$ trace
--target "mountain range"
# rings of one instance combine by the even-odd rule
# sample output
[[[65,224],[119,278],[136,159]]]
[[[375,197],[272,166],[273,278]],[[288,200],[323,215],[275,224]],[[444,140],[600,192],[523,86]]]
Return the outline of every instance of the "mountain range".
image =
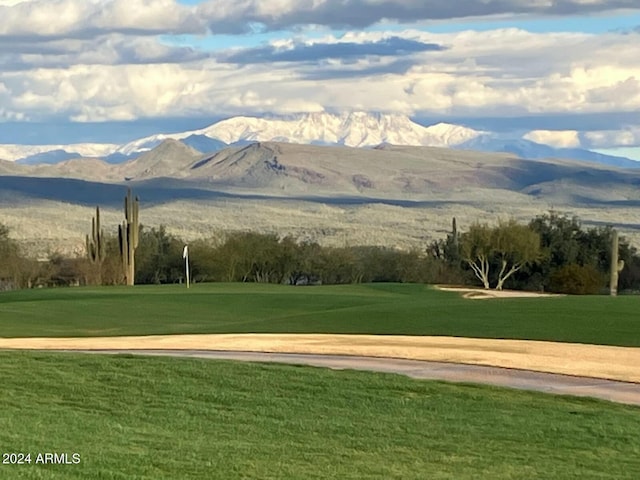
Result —
[[[520,136],[511,137],[451,124],[441,123],[425,127],[403,115],[357,112],[338,114],[319,112],[283,116],[251,117],[240,116],[221,121],[199,130],[173,133],[161,133],[136,140],[122,145],[108,144],[38,145],[0,145],[0,159],[27,165],[53,164],[77,158],[100,158],[109,163],[117,164],[136,158],[153,149],[168,139],[176,140],[202,154],[217,152],[229,147],[240,147],[257,142],[271,142],[364,148],[372,148],[387,144],[401,146],[424,146],[488,152],[502,152],[514,154],[524,159],[540,159],[549,158],[578,160],[625,168],[640,168],[640,162],[626,158],[606,155],[579,148],[558,148],[530,141]]]
[[[248,229],[285,235],[331,245],[372,244],[421,249],[428,240],[446,232],[453,215],[463,228],[475,221],[495,221],[505,215],[525,221],[552,208],[568,209],[594,225],[615,224],[623,234],[640,240],[640,169],[625,169],[592,162],[552,159],[526,160],[512,153],[491,153],[439,147],[393,145],[385,142],[368,148],[259,141],[233,145],[204,154],[184,141],[209,142],[207,135],[191,133],[181,140],[166,138],[151,149],[115,164],[96,158],[75,158],[52,164],[25,165],[14,161],[0,161],[0,223],[8,225],[17,237],[32,243],[32,251],[40,255],[62,250],[83,256],[84,236],[93,207],[100,205],[106,227],[113,230],[122,217],[122,198],[128,186],[140,197],[145,226],[163,225],[184,238],[206,238],[221,232]]]
[[[91,195],[103,188],[129,185],[145,193],[145,199],[156,201],[170,199],[216,197],[220,194],[277,198],[324,198],[329,204],[343,201],[422,202],[440,199],[472,202],[476,191],[482,191],[482,197],[518,194],[521,201],[527,198],[542,198],[562,204],[629,202],[635,204],[640,201],[640,171],[571,160],[527,160],[508,153],[487,153],[438,147],[421,147],[384,144],[368,149],[340,146],[306,145],[283,142],[257,142],[229,147],[204,154],[176,139],[165,139],[159,145],[135,158],[114,165],[98,159],[76,158],[54,164],[25,165],[15,162],[0,161],[0,189],[25,196],[92,204]],[[90,186],[77,183],[72,192],[54,186],[63,179],[90,182]]]

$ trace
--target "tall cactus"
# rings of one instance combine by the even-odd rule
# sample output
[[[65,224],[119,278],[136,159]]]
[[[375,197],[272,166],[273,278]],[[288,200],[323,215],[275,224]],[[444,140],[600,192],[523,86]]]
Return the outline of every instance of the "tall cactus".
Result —
[[[139,231],[139,222],[138,218],[139,204],[139,197],[133,198],[131,190],[129,188],[124,203],[125,215],[125,219],[118,229],[120,253],[125,281],[127,285],[134,285],[135,279],[135,251],[138,245]]]
[[[618,232],[614,229],[612,232],[611,269],[610,272],[610,296],[616,296],[618,287],[619,272],[621,272],[624,267],[624,261],[618,259],[619,253],[619,243]]]
[[[453,216],[452,223],[452,238],[454,247],[457,249],[459,244],[459,234],[458,234],[456,218],[454,217]]]
[[[104,238],[104,231],[101,227],[99,206],[96,206],[96,215],[92,219],[91,236],[86,235],[86,247],[87,255],[91,263],[97,266],[98,276],[98,282],[102,283],[102,266],[106,256],[106,248]]]

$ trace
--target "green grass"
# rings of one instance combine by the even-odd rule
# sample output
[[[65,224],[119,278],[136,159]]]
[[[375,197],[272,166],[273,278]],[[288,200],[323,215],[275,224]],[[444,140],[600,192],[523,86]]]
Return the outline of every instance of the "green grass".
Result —
[[[458,293],[437,291],[424,285],[385,284],[309,287],[245,284],[200,284],[189,290],[175,286],[153,286],[27,290],[0,293],[0,337],[59,336],[102,336],[190,333],[342,333],[432,335],[447,335],[467,337],[528,339],[631,346],[640,346],[640,296],[605,297],[566,297],[465,300]]]
[[[23,479],[226,479],[459,479],[636,479],[640,468],[640,409],[599,401],[477,386],[418,381],[394,375],[345,371],[341,372],[303,367],[144,357],[0,352],[2,394],[0,398],[0,444],[3,452],[38,452],[80,453],[80,465],[0,465],[0,478]]]

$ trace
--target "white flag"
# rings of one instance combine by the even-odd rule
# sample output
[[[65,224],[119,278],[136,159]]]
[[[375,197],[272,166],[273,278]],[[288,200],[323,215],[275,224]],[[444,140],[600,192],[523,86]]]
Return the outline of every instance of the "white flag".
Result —
[[[189,246],[185,245],[183,251],[183,258],[187,258],[188,254],[188,247]]]

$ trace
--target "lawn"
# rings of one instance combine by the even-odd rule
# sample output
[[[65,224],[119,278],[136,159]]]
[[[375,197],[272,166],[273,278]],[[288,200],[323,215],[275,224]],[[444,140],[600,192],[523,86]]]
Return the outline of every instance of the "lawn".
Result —
[[[632,346],[640,346],[640,296],[557,297],[468,300],[453,292],[443,292],[424,285],[390,284],[302,287],[249,284],[199,284],[188,290],[178,286],[154,286],[44,289],[0,293],[0,337],[67,336],[108,336],[187,333],[340,333],[430,335],[447,335],[464,337],[525,339]]]
[[[0,353],[2,394],[0,398],[0,444],[3,452],[32,453],[31,465],[0,465],[0,478],[59,479],[198,479],[205,478],[308,479],[473,479],[636,479],[640,468],[640,409],[600,401],[486,387],[419,381],[393,375],[285,366],[199,360],[68,354]],[[79,453],[79,465],[35,465],[38,452]]]

